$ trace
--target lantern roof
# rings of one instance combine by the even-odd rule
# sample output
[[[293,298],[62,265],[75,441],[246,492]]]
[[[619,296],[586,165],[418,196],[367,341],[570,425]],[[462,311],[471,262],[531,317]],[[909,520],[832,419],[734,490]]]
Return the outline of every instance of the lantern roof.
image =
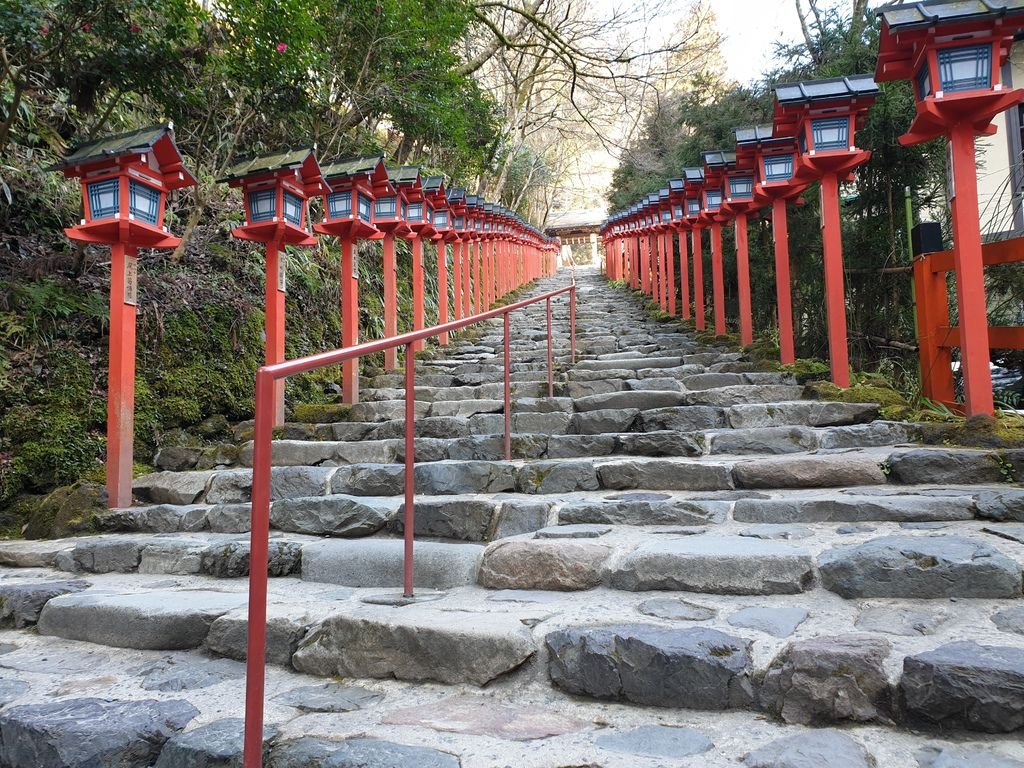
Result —
[[[449,203],[456,204],[465,204],[466,200],[466,192],[464,188],[455,188],[448,191],[447,196]]]
[[[183,160],[174,140],[173,123],[167,122],[128,132],[107,136],[78,145],[70,154],[51,166],[48,170],[63,170],[66,176],[80,175],[74,169],[103,162],[126,155],[152,153],[168,189],[176,189],[196,184],[196,179],[183,165]]]
[[[426,177],[422,183],[424,192],[433,195],[443,194],[445,189],[445,177],[440,175]]]
[[[879,89],[873,77],[868,74],[856,75],[778,85],[775,89],[777,105],[795,105],[810,104],[815,102],[854,99],[867,96],[874,97],[878,95]]]
[[[694,185],[703,183],[704,179],[704,169],[701,167],[691,167],[683,169],[684,180],[687,185]]]
[[[1016,13],[1024,13],[1024,0],[927,0],[908,4],[889,4],[874,10],[876,17],[881,17],[888,28],[894,30],[929,26],[946,22],[953,22],[997,19]]]
[[[702,156],[706,167],[710,169],[720,169],[722,170],[736,163],[736,156],[734,152],[717,150],[715,151],[702,152]]]
[[[773,126],[770,124],[762,124],[753,126],[737,128],[734,129],[737,144],[754,144],[773,139]]]
[[[322,175],[329,183],[343,180],[362,175],[372,182],[375,182],[386,179],[386,170],[383,164],[383,155],[373,155],[375,156],[358,157],[342,159],[322,167]]]
[[[417,186],[420,182],[420,169],[416,166],[400,166],[399,168],[387,168],[390,181],[394,184],[404,186]]]
[[[674,194],[683,192],[685,185],[684,179],[680,178],[676,178],[674,179],[669,179],[668,182],[670,194]]]
[[[670,189],[667,187],[659,190],[658,195],[661,201],[665,201],[669,199],[670,193]]]
[[[312,148],[299,148],[267,155],[252,157],[241,160],[229,168],[219,182],[228,183],[259,175],[274,174],[280,171],[292,169],[299,171],[303,184],[307,186],[322,181],[322,173]]]

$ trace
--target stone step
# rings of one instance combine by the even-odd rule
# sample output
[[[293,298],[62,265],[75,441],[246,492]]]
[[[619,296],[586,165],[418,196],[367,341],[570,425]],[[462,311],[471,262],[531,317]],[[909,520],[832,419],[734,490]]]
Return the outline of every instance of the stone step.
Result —
[[[967,468],[945,481],[966,485],[998,484],[1003,478],[1001,466],[1024,467],[1021,455],[1007,458],[1008,452],[876,447],[767,456],[617,457],[549,459],[536,461],[440,460],[416,465],[416,492],[427,495],[513,491],[534,494],[564,493],[598,490],[699,490],[833,488],[852,486],[941,482],[933,466],[966,461]],[[271,500],[341,493],[363,496],[399,495],[404,492],[404,467],[394,464],[360,463],[338,466],[274,466],[271,475]],[[135,479],[133,487],[136,498],[155,504],[230,504],[250,501],[251,469],[151,473]],[[1009,486],[1006,499],[1017,498]],[[1017,513],[1009,509],[1005,514],[1012,520]]]
[[[494,765],[478,760],[472,746],[488,735],[488,755],[535,768],[599,754],[609,766],[646,765],[644,755],[663,761],[690,753],[681,748],[701,735],[701,765],[726,766],[748,754],[854,746],[898,766],[906,754],[1017,758],[1024,755],[1015,731],[1022,727],[1017,699],[1024,669],[1024,634],[1003,628],[1013,608],[999,600],[845,602],[833,595],[709,595],[681,598],[619,593],[614,600],[601,588],[582,593],[454,588],[404,601],[395,590],[332,587],[290,580],[271,581],[267,687],[271,750],[313,749],[311,738],[330,739],[337,750],[351,745],[336,734],[338,716],[310,717],[309,713],[353,713],[363,740],[407,735],[398,725],[415,725],[419,750],[442,747],[468,766]],[[241,715],[244,674],[245,589],[193,578],[171,587],[164,578],[99,575],[86,591],[49,599],[36,632],[2,630],[5,708],[0,715],[0,729],[26,735],[2,745],[6,765],[76,765],[75,752],[61,752],[60,762],[28,762],[32,744],[89,750],[96,735],[142,727],[129,717],[115,715],[119,689],[172,691],[185,720],[148,742],[154,750],[198,713],[200,722]],[[203,730],[190,727],[176,748],[203,750]],[[91,739],[56,737],[69,722],[89,731]],[[65,719],[48,710],[59,688]],[[86,688],[70,687],[67,679],[89,675]],[[160,720],[143,702],[130,711]],[[943,731],[958,728],[958,744],[944,741]],[[151,765],[157,753],[146,752],[145,761],[121,765]],[[74,697],[80,689],[103,706]],[[89,706],[98,707],[95,722],[88,718]],[[816,727],[795,731],[782,723]],[[961,729],[993,735],[973,738]],[[180,649],[200,642],[202,652]],[[5,581],[31,581],[3,573]],[[743,728],[742,743],[729,736]],[[67,634],[85,641],[67,644]]]

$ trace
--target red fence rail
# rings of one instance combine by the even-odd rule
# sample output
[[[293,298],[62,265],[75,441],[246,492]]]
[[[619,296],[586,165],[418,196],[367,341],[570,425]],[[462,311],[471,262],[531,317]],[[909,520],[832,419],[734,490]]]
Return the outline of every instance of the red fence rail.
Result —
[[[262,741],[264,705],[267,583],[267,568],[269,541],[270,480],[272,460],[272,435],[275,422],[274,385],[290,376],[336,365],[388,349],[405,347],[405,382],[404,565],[403,588],[405,596],[413,597],[414,550],[415,374],[413,346],[416,342],[462,329],[493,318],[504,317],[504,447],[506,460],[511,458],[511,344],[511,312],[541,302],[546,302],[547,331],[548,393],[553,397],[552,299],[568,292],[570,308],[570,358],[575,362],[575,332],[576,288],[574,284],[469,317],[422,330],[259,368],[256,374],[248,623],[244,751],[244,768],[260,768],[262,764]]]
[[[944,251],[924,255],[913,262],[918,321],[918,331],[922,380],[922,394],[933,402],[941,403],[953,410],[962,412],[964,406],[956,401],[952,368],[952,348],[961,347],[960,327],[950,326],[948,293],[946,274],[955,270],[953,251]],[[1024,237],[986,243],[981,247],[984,266],[1024,262]],[[989,349],[1024,349],[1024,327],[990,326],[988,330]]]

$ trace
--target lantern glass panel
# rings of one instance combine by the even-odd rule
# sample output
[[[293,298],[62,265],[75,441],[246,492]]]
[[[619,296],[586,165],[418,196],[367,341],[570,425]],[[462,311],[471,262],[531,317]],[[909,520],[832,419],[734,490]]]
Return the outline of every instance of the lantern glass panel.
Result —
[[[256,191],[248,193],[249,214],[251,222],[261,222],[274,220],[276,216],[276,190],[272,189]]]
[[[766,182],[788,181],[792,177],[794,169],[794,157],[791,153],[781,155],[772,155],[764,157],[764,173]]]
[[[813,146],[816,151],[839,150],[847,150],[849,146],[849,120],[846,116],[837,118],[821,118],[812,120],[811,125]]]
[[[730,177],[729,182],[730,196],[735,199],[752,199],[753,195],[753,177]]]
[[[136,219],[155,226],[158,220],[161,194],[159,190],[132,179],[129,186],[130,198],[130,213]]]
[[[423,221],[423,204],[419,202],[409,204],[405,218],[410,221]]]
[[[303,202],[302,198],[295,194],[288,191],[283,191],[284,217],[287,222],[297,227],[302,225],[302,212]]]
[[[667,209],[661,211],[661,221],[666,222],[671,221],[672,216],[671,215],[671,211]]]
[[[992,49],[990,45],[972,45],[969,46],[939,49],[937,52],[941,90],[945,92],[954,92],[974,90],[987,90],[991,88]]]
[[[403,198],[401,202],[401,214],[403,220],[407,220],[408,216],[408,206],[407,201]]]
[[[710,211],[715,211],[719,210],[722,199],[722,193],[718,190],[706,190],[705,195],[706,208]]]
[[[373,204],[371,199],[367,196],[361,193],[358,196],[359,218],[368,223],[372,221],[372,214]]]
[[[687,207],[688,215],[695,216],[699,214],[700,210],[700,202],[696,199],[689,199],[687,202]]]
[[[433,222],[437,228],[447,228],[448,224],[448,212],[444,210],[438,210],[434,212]]]
[[[328,197],[328,214],[330,219],[345,218],[350,218],[352,215],[352,190],[331,193]]]
[[[930,68],[927,60],[917,73],[915,78],[915,82],[917,93],[917,99],[922,100],[931,95],[932,91],[930,75]]]
[[[465,216],[455,216],[455,228],[459,230],[465,230]]]
[[[683,206],[678,204],[673,207],[673,215],[675,219],[679,219],[683,218]]]
[[[109,180],[88,183],[88,191],[90,212],[93,220],[112,218],[116,217],[120,212],[119,179],[114,178]]]
[[[395,218],[397,207],[397,199],[394,195],[389,197],[379,198],[375,201],[374,208],[374,216],[377,218]]]

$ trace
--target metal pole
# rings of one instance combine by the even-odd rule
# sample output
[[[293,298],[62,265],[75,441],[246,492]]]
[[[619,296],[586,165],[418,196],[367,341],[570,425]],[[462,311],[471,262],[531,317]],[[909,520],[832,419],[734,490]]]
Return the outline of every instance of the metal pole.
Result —
[[[511,397],[510,374],[511,359],[510,338],[510,312],[505,312],[504,318],[504,442],[505,460],[511,460]]]
[[[414,597],[414,496],[415,482],[414,478],[415,456],[415,368],[411,343],[405,346],[405,442],[404,473],[405,507],[404,512],[404,569],[403,592],[405,597]]]
[[[549,297],[546,302],[547,332],[547,355],[548,377],[548,394],[549,398],[553,397],[553,349],[552,326],[552,315],[551,300]]]
[[[575,320],[576,314],[576,288],[574,284],[570,291],[570,335],[571,357],[571,362],[574,366],[576,362],[576,347],[575,336],[576,324]]]

